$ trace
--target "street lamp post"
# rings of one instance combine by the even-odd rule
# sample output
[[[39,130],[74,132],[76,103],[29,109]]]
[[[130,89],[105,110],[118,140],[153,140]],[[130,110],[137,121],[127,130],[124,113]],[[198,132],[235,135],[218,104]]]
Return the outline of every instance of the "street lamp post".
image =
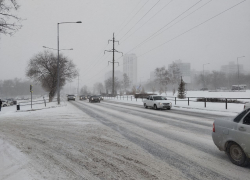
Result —
[[[83,23],[80,21],[76,21],[78,22],[65,22],[57,23],[57,42],[58,46],[57,51],[58,51],[57,66],[57,100],[59,105],[60,103],[60,85],[59,87],[60,75],[59,60],[59,50],[60,52],[59,47],[59,26],[60,24],[73,23]]]
[[[207,64],[203,64],[203,77],[204,89],[205,87],[205,79],[204,70],[204,66],[209,64],[211,63],[205,63]]]
[[[246,57],[244,56],[240,56],[242,57],[237,57],[237,63],[238,75],[238,91],[239,89],[239,68],[238,59],[241,58]]]

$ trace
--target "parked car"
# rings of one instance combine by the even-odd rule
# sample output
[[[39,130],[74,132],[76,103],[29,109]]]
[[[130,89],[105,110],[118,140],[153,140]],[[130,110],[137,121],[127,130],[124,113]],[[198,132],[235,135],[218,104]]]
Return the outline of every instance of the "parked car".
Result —
[[[208,88],[202,88],[199,90],[204,91],[208,91]]]
[[[9,102],[6,100],[2,100],[2,107],[5,107],[10,106]]]
[[[170,110],[172,108],[172,104],[169,100],[168,101],[166,97],[157,95],[151,95],[145,100],[143,100],[143,104],[145,108],[151,107],[155,109],[155,110],[160,109],[166,109]]]
[[[68,101],[73,100],[75,101],[76,97],[75,95],[67,95],[67,99]]]
[[[240,166],[247,166],[250,162],[250,108],[248,108],[244,110],[234,118],[230,119],[219,119],[214,121],[213,125],[213,129],[212,136],[214,143],[218,148],[219,150],[224,151],[225,151],[232,163],[237,165]]]
[[[244,106],[244,109],[250,108],[250,102],[248,104],[247,102]]]
[[[17,101],[12,98],[7,98],[9,99],[6,99],[10,105],[16,105],[17,103]]]
[[[79,100],[86,100],[87,98],[88,97],[84,95],[80,95],[82,96],[79,96]]]
[[[99,102],[100,104],[100,100],[101,101],[99,96],[91,96],[90,95],[89,100],[90,103],[95,102]]]

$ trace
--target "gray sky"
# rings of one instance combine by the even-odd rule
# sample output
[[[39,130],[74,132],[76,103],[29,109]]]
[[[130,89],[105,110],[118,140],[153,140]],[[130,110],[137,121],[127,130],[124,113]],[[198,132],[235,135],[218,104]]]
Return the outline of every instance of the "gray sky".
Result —
[[[73,51],[64,51],[63,53],[73,60],[80,72],[80,85],[90,85],[95,82],[103,82],[104,73],[112,69],[112,65],[108,66],[108,61],[112,60],[111,52],[104,55],[103,51],[112,49],[112,43],[108,44],[108,40],[111,39],[114,31],[116,40],[120,41],[120,45],[116,45],[116,49],[124,53],[135,53],[138,57],[138,80],[147,80],[151,71],[157,67],[166,66],[176,60],[180,59],[184,62],[191,62],[191,68],[196,70],[201,71],[204,63],[211,63],[205,67],[208,70],[220,70],[220,66],[232,61],[236,62],[237,57],[244,56],[239,61],[250,74],[250,59],[250,0],[200,0],[105,0],[18,0],[21,6],[17,13],[19,17],[26,19],[22,22],[23,28],[12,36],[1,36],[0,43],[0,62],[1,64],[0,79],[25,78],[25,70],[28,60],[35,54],[44,50],[41,46],[47,46],[53,48],[57,48],[57,22],[82,21],[82,24],[64,24],[60,25],[60,48],[73,48]],[[139,46],[137,46],[158,31],[162,33]],[[122,70],[122,58],[118,59],[121,55],[117,53],[116,58],[120,65],[116,70]],[[234,8],[233,6],[243,1],[245,1]],[[222,12],[232,7],[233,8],[223,13]],[[215,17],[208,21],[211,17]]]

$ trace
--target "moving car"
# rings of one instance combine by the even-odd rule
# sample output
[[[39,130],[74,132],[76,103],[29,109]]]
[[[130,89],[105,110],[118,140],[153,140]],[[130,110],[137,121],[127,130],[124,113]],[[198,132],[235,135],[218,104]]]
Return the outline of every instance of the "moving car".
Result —
[[[143,104],[145,108],[151,107],[155,109],[155,110],[160,109],[166,109],[170,110],[172,108],[172,104],[169,100],[168,101],[166,97],[158,95],[151,95],[145,100],[143,100]]]
[[[84,95],[80,95],[82,96],[79,96],[79,100],[86,100],[87,98],[88,97]]]
[[[97,96],[93,95],[95,96],[91,96],[90,95],[89,100],[90,103],[95,102],[99,102],[100,104],[100,100],[101,101],[99,96]]]
[[[104,97],[101,95],[96,95],[101,99],[99,100],[104,100]]]
[[[213,125],[213,129],[212,136],[214,143],[218,148],[219,150],[224,151],[225,151],[232,163],[237,165],[240,166],[247,166],[250,162],[250,108],[248,108],[244,110],[234,118],[230,119],[219,119],[214,121]]]
[[[67,99],[68,101],[73,100],[75,101],[76,97],[75,95],[67,95]]]

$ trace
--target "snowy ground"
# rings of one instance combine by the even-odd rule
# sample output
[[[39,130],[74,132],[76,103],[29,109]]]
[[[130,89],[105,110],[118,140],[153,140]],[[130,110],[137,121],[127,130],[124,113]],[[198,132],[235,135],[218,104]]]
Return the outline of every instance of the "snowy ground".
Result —
[[[230,112],[221,112],[202,110],[190,110],[184,111],[180,108],[175,107],[171,110],[157,111],[149,109],[144,109],[141,102],[132,102],[141,106],[133,106],[121,104],[116,104],[108,99],[100,103],[89,103],[85,101],[67,102],[67,106],[63,102],[61,107],[57,107],[56,103],[52,103],[45,109],[40,105],[34,106],[35,111],[16,111],[15,106],[4,108],[0,115],[0,163],[0,179],[8,180],[23,179],[112,179],[232,179],[249,179],[250,167],[243,168],[233,165],[224,153],[219,151],[211,139],[212,124],[214,119],[224,115],[233,117],[236,113]]]

